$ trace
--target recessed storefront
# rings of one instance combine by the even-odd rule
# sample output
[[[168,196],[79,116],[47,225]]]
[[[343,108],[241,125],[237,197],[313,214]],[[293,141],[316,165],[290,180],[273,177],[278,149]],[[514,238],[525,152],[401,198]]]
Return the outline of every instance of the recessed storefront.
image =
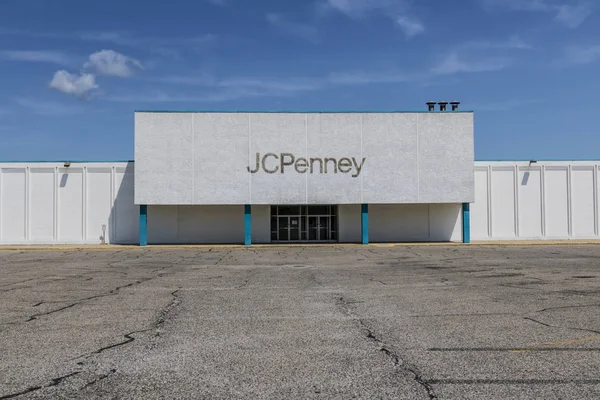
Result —
[[[271,206],[271,243],[300,242],[336,242],[338,239],[338,214],[336,205],[285,205],[281,206]]]

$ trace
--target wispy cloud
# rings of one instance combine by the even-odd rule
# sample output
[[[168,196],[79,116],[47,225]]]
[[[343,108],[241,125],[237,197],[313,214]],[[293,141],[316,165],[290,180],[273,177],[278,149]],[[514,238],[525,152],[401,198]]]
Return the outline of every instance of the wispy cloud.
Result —
[[[533,49],[532,45],[526,42],[517,35],[512,35],[506,40],[477,40],[464,43],[458,46],[460,49],[471,50],[526,50]]]
[[[414,18],[406,16],[400,16],[396,18],[396,22],[400,28],[404,31],[405,35],[410,38],[416,35],[423,33],[425,30],[425,28],[421,22]]]
[[[83,73],[79,74],[72,74],[64,70],[60,70],[55,73],[49,85],[50,88],[57,90],[66,94],[72,95],[76,97],[85,98],[89,96],[90,92],[98,88],[95,79],[95,75]]]
[[[593,12],[593,3],[588,0],[481,0],[481,2],[486,9],[491,10],[501,8],[517,11],[546,13],[554,16],[554,20],[572,29],[579,27]]]
[[[584,46],[578,45],[576,46],[570,46],[565,49],[565,62],[568,64],[576,64],[581,65],[586,64],[590,64],[600,60],[600,45],[596,45]]]
[[[398,83],[410,81],[416,77],[415,75],[402,72],[368,72],[343,72],[333,73],[329,75],[328,80],[330,83],[338,85],[355,85],[370,84],[393,83]]]
[[[403,31],[407,38],[411,38],[426,31],[424,24],[413,15],[410,14],[410,10],[411,2],[407,0],[323,0],[318,7],[322,14],[326,14],[329,11],[335,11],[343,14],[353,19],[361,19],[373,14],[383,16],[388,18],[392,21]]]
[[[313,26],[303,24],[291,21],[281,14],[271,13],[266,16],[266,20],[273,26],[290,34],[312,42],[318,42],[318,33],[317,29]]]
[[[103,50],[89,55],[89,60],[84,64],[84,68],[98,75],[114,76],[124,78],[132,76],[139,70],[143,68],[142,64],[137,60],[112,50]]]
[[[301,92],[306,92],[318,90],[323,86],[319,80],[312,80],[301,78],[278,79],[274,78],[236,78],[206,81],[202,79],[195,82],[192,77],[182,77],[178,80],[168,79],[167,82],[186,84],[185,82],[192,82],[204,87],[204,91],[200,94],[174,93],[163,91],[156,91],[145,94],[131,94],[109,96],[105,97],[106,101],[137,103],[180,102],[220,102],[237,100],[245,98],[262,97],[289,97]]]
[[[82,112],[83,108],[81,105],[67,104],[51,101],[45,101],[28,98],[19,98],[16,102],[22,107],[27,109],[34,114],[46,116],[63,116],[76,114]]]
[[[445,57],[440,63],[432,68],[431,72],[441,75],[446,75],[460,73],[466,73],[485,72],[498,71],[506,68],[508,63],[506,61],[499,59],[475,59],[465,60],[460,57],[458,53],[452,52]]]
[[[73,57],[68,55],[65,53],[60,51],[42,50],[4,50],[0,52],[0,59],[3,59],[13,61],[47,63],[56,64],[65,66],[73,63]]]

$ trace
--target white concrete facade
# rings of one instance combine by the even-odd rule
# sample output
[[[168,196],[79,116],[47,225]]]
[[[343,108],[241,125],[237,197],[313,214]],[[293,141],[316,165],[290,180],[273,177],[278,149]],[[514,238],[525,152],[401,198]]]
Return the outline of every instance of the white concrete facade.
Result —
[[[68,168],[62,163],[33,163],[0,163],[0,244],[97,244],[102,242],[120,244],[136,244],[139,240],[139,207],[134,204],[134,162],[73,162]],[[599,188],[598,176],[600,161],[540,161],[535,163],[508,161],[504,162],[475,162],[475,202],[471,206],[471,240],[580,239],[599,239]],[[185,205],[161,206],[148,206],[148,243],[231,243],[240,244],[244,242],[244,205],[201,206]],[[371,242],[432,241],[461,241],[462,216],[460,204],[374,204],[369,206],[369,236]],[[361,242],[361,209],[359,204],[338,205],[339,242]],[[270,207],[266,205],[252,205],[252,243],[270,243]]]

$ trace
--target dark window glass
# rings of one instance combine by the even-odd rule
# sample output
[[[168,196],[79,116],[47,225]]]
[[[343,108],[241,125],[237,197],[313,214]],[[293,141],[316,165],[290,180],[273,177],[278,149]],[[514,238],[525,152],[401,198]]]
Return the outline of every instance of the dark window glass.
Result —
[[[308,214],[311,215],[328,215],[329,213],[329,207],[327,206],[309,206],[308,209]]]
[[[277,232],[275,231],[276,232],[271,232],[271,241],[277,241]]]
[[[300,215],[300,206],[280,206],[278,210],[278,215],[281,216],[285,215],[292,216]]]

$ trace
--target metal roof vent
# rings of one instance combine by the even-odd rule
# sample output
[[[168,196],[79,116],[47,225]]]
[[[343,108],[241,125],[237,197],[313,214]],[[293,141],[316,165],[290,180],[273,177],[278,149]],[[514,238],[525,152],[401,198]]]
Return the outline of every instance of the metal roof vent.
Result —
[[[431,111],[435,111],[435,108],[436,102],[432,101],[430,101],[426,103],[428,107],[428,111],[433,112]]]
[[[450,103],[452,111],[458,111],[460,103],[459,101],[454,101],[450,102]]]
[[[442,102],[438,102],[439,107],[441,112],[445,112],[447,109],[448,102],[444,101],[440,101]]]

